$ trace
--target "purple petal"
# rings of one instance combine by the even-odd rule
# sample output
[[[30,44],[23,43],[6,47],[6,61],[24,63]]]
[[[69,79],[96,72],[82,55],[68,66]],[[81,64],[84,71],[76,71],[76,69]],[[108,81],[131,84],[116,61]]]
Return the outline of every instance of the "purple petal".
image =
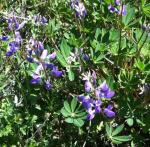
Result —
[[[115,112],[113,112],[113,111],[106,108],[105,107],[104,112],[106,116],[112,118],[110,117],[115,117]]]
[[[46,91],[47,90],[51,90],[52,88],[52,86],[50,82],[48,81],[46,81],[44,86],[45,86]]]
[[[86,82],[85,80],[85,86],[84,84],[85,92],[90,92],[92,90],[92,86],[91,82],[87,80]]]
[[[109,90],[106,94],[106,98],[111,98],[116,94],[114,93],[116,92],[112,91]]]
[[[101,90],[101,91],[105,92],[109,90],[109,86],[107,84],[105,80],[100,86]]]
[[[58,70],[58,67],[56,66],[54,66],[52,72],[51,70],[51,75],[55,77],[58,77],[62,76],[63,72]]]

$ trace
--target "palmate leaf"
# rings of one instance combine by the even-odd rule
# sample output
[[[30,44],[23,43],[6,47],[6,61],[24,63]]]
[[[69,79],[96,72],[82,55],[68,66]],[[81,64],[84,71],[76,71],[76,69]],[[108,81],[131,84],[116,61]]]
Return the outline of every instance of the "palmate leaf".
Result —
[[[74,119],[70,117],[69,117],[64,120],[68,123],[73,123],[74,121]]]
[[[130,135],[128,136],[117,136],[113,137],[113,140],[116,140],[122,142],[130,141],[132,138]]]
[[[63,108],[62,107],[61,112],[64,117],[66,117],[70,116],[70,114],[67,110],[66,112],[66,109]]]
[[[112,132],[112,136],[114,136],[118,134],[123,130],[124,126],[124,124],[123,124],[119,126]]]
[[[73,121],[74,125],[75,125],[79,127],[83,126],[84,122],[82,119],[74,119],[74,123]]]
[[[128,118],[126,121],[129,126],[133,126],[133,118]]]
[[[77,105],[77,99],[74,97],[71,102],[71,108],[72,112],[74,112]]]
[[[109,137],[111,137],[112,131],[112,127],[107,124],[109,123],[106,123],[106,132]]]
[[[57,52],[57,58],[60,63],[63,67],[68,67],[68,63],[67,62],[64,58],[62,54],[58,51]]]
[[[70,69],[69,68],[68,75],[70,81],[74,81],[75,76],[73,71]]]
[[[67,112],[71,113],[71,109],[69,104],[66,100],[64,103],[64,107]]]
[[[66,58],[68,58],[70,54],[71,50],[70,46],[68,45],[65,39],[62,39],[62,41],[60,47],[62,55]]]

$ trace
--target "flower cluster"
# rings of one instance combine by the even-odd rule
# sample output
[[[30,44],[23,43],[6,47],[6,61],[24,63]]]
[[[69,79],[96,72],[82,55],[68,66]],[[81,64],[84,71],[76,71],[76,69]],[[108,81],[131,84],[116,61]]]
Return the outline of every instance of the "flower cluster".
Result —
[[[84,18],[86,18],[84,17],[88,14],[87,13],[86,9],[83,3],[79,0],[71,0],[70,4],[72,9],[74,9],[76,13],[76,16],[81,19]]]
[[[111,104],[107,105],[108,106],[104,108],[104,104],[105,106],[107,102],[108,101],[115,95],[115,91],[111,91],[105,80],[100,86],[97,86],[97,84],[96,79],[97,79],[95,71],[93,71],[91,75],[90,71],[86,76],[85,74],[83,79],[85,82],[84,86],[86,95],[80,95],[78,96],[78,100],[84,107],[87,111],[88,114],[87,117],[88,120],[92,120],[94,117],[96,113],[103,113],[108,117],[113,117],[115,116],[115,112],[112,111],[113,107]]]
[[[32,38],[29,41],[28,45],[26,45],[27,51],[27,60],[31,63],[36,63],[37,67],[33,73],[32,76],[31,84],[40,84],[42,80],[43,79],[44,79],[45,87],[48,91],[49,90],[52,88],[52,84],[50,82],[50,75],[57,78],[61,76],[62,76],[63,72],[57,69],[59,68],[52,63],[50,62],[56,58],[56,52],[54,52],[50,54],[48,54],[48,50],[44,49],[44,47],[43,43]],[[50,73],[48,74],[47,74],[49,71],[50,69]],[[44,77],[43,75],[44,73]]]
[[[119,15],[125,16],[127,12],[126,7],[126,5],[121,5],[121,4],[120,0],[115,0],[115,4],[114,5],[110,4],[108,7],[108,9],[110,12],[111,13],[117,13]]]

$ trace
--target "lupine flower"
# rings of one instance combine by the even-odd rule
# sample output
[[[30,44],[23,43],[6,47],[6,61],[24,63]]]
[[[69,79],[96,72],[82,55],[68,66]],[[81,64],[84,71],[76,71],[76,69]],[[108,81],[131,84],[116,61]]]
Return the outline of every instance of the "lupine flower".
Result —
[[[118,13],[120,15],[125,16],[127,12],[127,6],[125,5],[122,6],[124,7],[120,7],[120,9]]]
[[[59,77],[62,76],[63,72],[61,71],[59,71],[57,66],[54,66],[53,69],[50,74],[55,77]]]
[[[120,0],[115,0],[115,4],[119,6],[121,5],[121,4]]]
[[[11,30],[17,30],[17,31],[23,28],[24,26],[27,22],[28,21],[24,21],[21,23],[20,24],[16,17],[14,14],[13,16],[8,19],[8,28]]]
[[[79,1],[80,0],[71,0],[70,3],[71,8],[74,9],[75,9],[75,5],[78,5]]]
[[[109,117],[114,117],[115,116],[115,112],[112,111],[113,107],[112,105],[108,105],[107,108],[104,109],[104,114]]]
[[[88,109],[87,113],[88,111],[87,120],[92,120],[95,116],[95,110],[93,109]]]
[[[16,31],[15,32],[15,42],[20,43],[22,42],[22,36],[21,38],[20,32]]]
[[[34,85],[41,83],[39,82],[41,82],[41,78],[40,75],[36,74],[33,74],[32,76],[32,80],[29,82]]]
[[[52,52],[54,53],[48,55],[47,58],[52,59],[50,60],[54,60],[56,57],[56,52]]]
[[[113,97],[115,94],[113,90],[112,92],[106,83],[106,81],[105,81],[100,85],[101,86],[97,88],[95,94],[96,92],[96,96],[99,98],[105,98],[109,99]]]
[[[8,39],[8,36],[0,36],[0,40],[3,41],[8,41],[9,37]]]
[[[90,59],[89,55],[87,54],[83,54],[83,58],[85,61],[89,61]]]
[[[111,13],[117,12],[118,11],[114,6],[110,5],[109,4],[108,9],[110,12]]]
[[[88,92],[86,93],[91,92],[92,88],[92,85],[90,81],[86,80],[85,82],[84,89],[85,87],[85,92]]]
[[[51,90],[52,86],[50,82],[47,80],[46,82],[45,80],[45,85],[44,85],[46,90]]]
[[[17,42],[13,41],[14,42],[10,42],[9,45],[8,50],[6,54],[7,57],[9,57],[13,55],[19,48],[19,44]]]
[[[34,18],[34,20],[36,25],[43,25],[47,24],[48,21],[47,20],[45,17],[38,14],[39,15],[35,15]]]
[[[80,19],[84,18],[87,14],[87,12],[83,3],[79,2],[78,1],[78,5],[75,5],[75,8],[74,8],[76,12],[76,16],[80,18]]]

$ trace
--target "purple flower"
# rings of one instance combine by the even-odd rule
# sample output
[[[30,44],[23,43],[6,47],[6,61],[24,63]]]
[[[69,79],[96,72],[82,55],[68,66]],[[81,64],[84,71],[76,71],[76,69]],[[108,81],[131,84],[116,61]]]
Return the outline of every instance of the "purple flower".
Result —
[[[121,4],[120,0],[115,0],[115,4],[119,6],[121,5]]]
[[[104,109],[104,113],[106,116],[112,118],[110,117],[115,117],[115,112],[112,111],[113,107],[112,105],[108,105],[107,108]]]
[[[122,6],[124,7],[120,7],[120,9],[118,13],[120,15],[125,16],[127,12],[127,6],[125,5]]]
[[[50,74],[55,77],[59,77],[62,76],[63,72],[61,71],[59,71],[57,66],[54,66],[53,69]]]
[[[85,87],[85,92],[88,92],[86,93],[91,92],[92,88],[92,85],[90,81],[86,80],[85,82],[84,89]]]
[[[92,108],[93,104],[92,101],[93,103],[92,99],[89,99],[85,98],[82,103],[82,104],[85,108],[85,109],[89,110],[88,109]]]
[[[95,110],[96,113],[100,113],[101,111],[101,107],[99,107],[103,104],[102,103],[100,100],[96,100],[93,102]]]
[[[0,40],[4,41],[8,41],[9,37],[8,39],[8,36],[0,36]]]
[[[29,82],[34,85],[35,85],[40,83],[41,81],[41,77],[37,74],[33,74],[32,76],[32,80]]]
[[[47,80],[46,82],[45,80],[45,85],[44,85],[46,90],[51,90],[52,86],[50,82]]]
[[[27,21],[23,21],[20,25],[15,15],[12,16],[14,17],[9,18],[8,21],[8,28],[11,30],[17,30],[17,31],[23,28],[26,22]]]
[[[15,34],[15,42],[20,43],[21,43],[22,39],[21,34],[20,36],[20,32],[16,31]]]
[[[48,21],[47,20],[45,17],[38,14],[39,15],[35,15],[33,19],[34,19],[36,25],[43,25],[47,24]]]
[[[89,61],[90,59],[89,55],[87,54],[83,54],[83,58],[85,61]]]
[[[13,41],[14,42],[10,42],[9,45],[8,49],[9,49],[7,53],[6,54],[7,57],[9,57],[13,55],[19,48],[19,44],[17,42]]]
[[[56,52],[52,52],[54,53],[48,55],[47,58],[52,59],[50,60],[54,60],[56,57]]]
[[[87,14],[87,12],[85,8],[84,4],[78,1],[75,1],[71,3],[71,7],[76,11],[76,16],[80,18],[80,19],[84,18]]]
[[[105,83],[107,82],[105,80],[100,86],[98,89],[96,89],[95,93],[97,98],[108,98],[108,99],[112,98],[115,94],[115,92],[110,90],[109,86]]]
[[[109,4],[108,9],[110,12],[111,13],[117,12],[117,10],[114,6],[110,5]]]
[[[89,109],[88,111],[87,120],[92,120],[94,118],[95,114],[95,110]]]

